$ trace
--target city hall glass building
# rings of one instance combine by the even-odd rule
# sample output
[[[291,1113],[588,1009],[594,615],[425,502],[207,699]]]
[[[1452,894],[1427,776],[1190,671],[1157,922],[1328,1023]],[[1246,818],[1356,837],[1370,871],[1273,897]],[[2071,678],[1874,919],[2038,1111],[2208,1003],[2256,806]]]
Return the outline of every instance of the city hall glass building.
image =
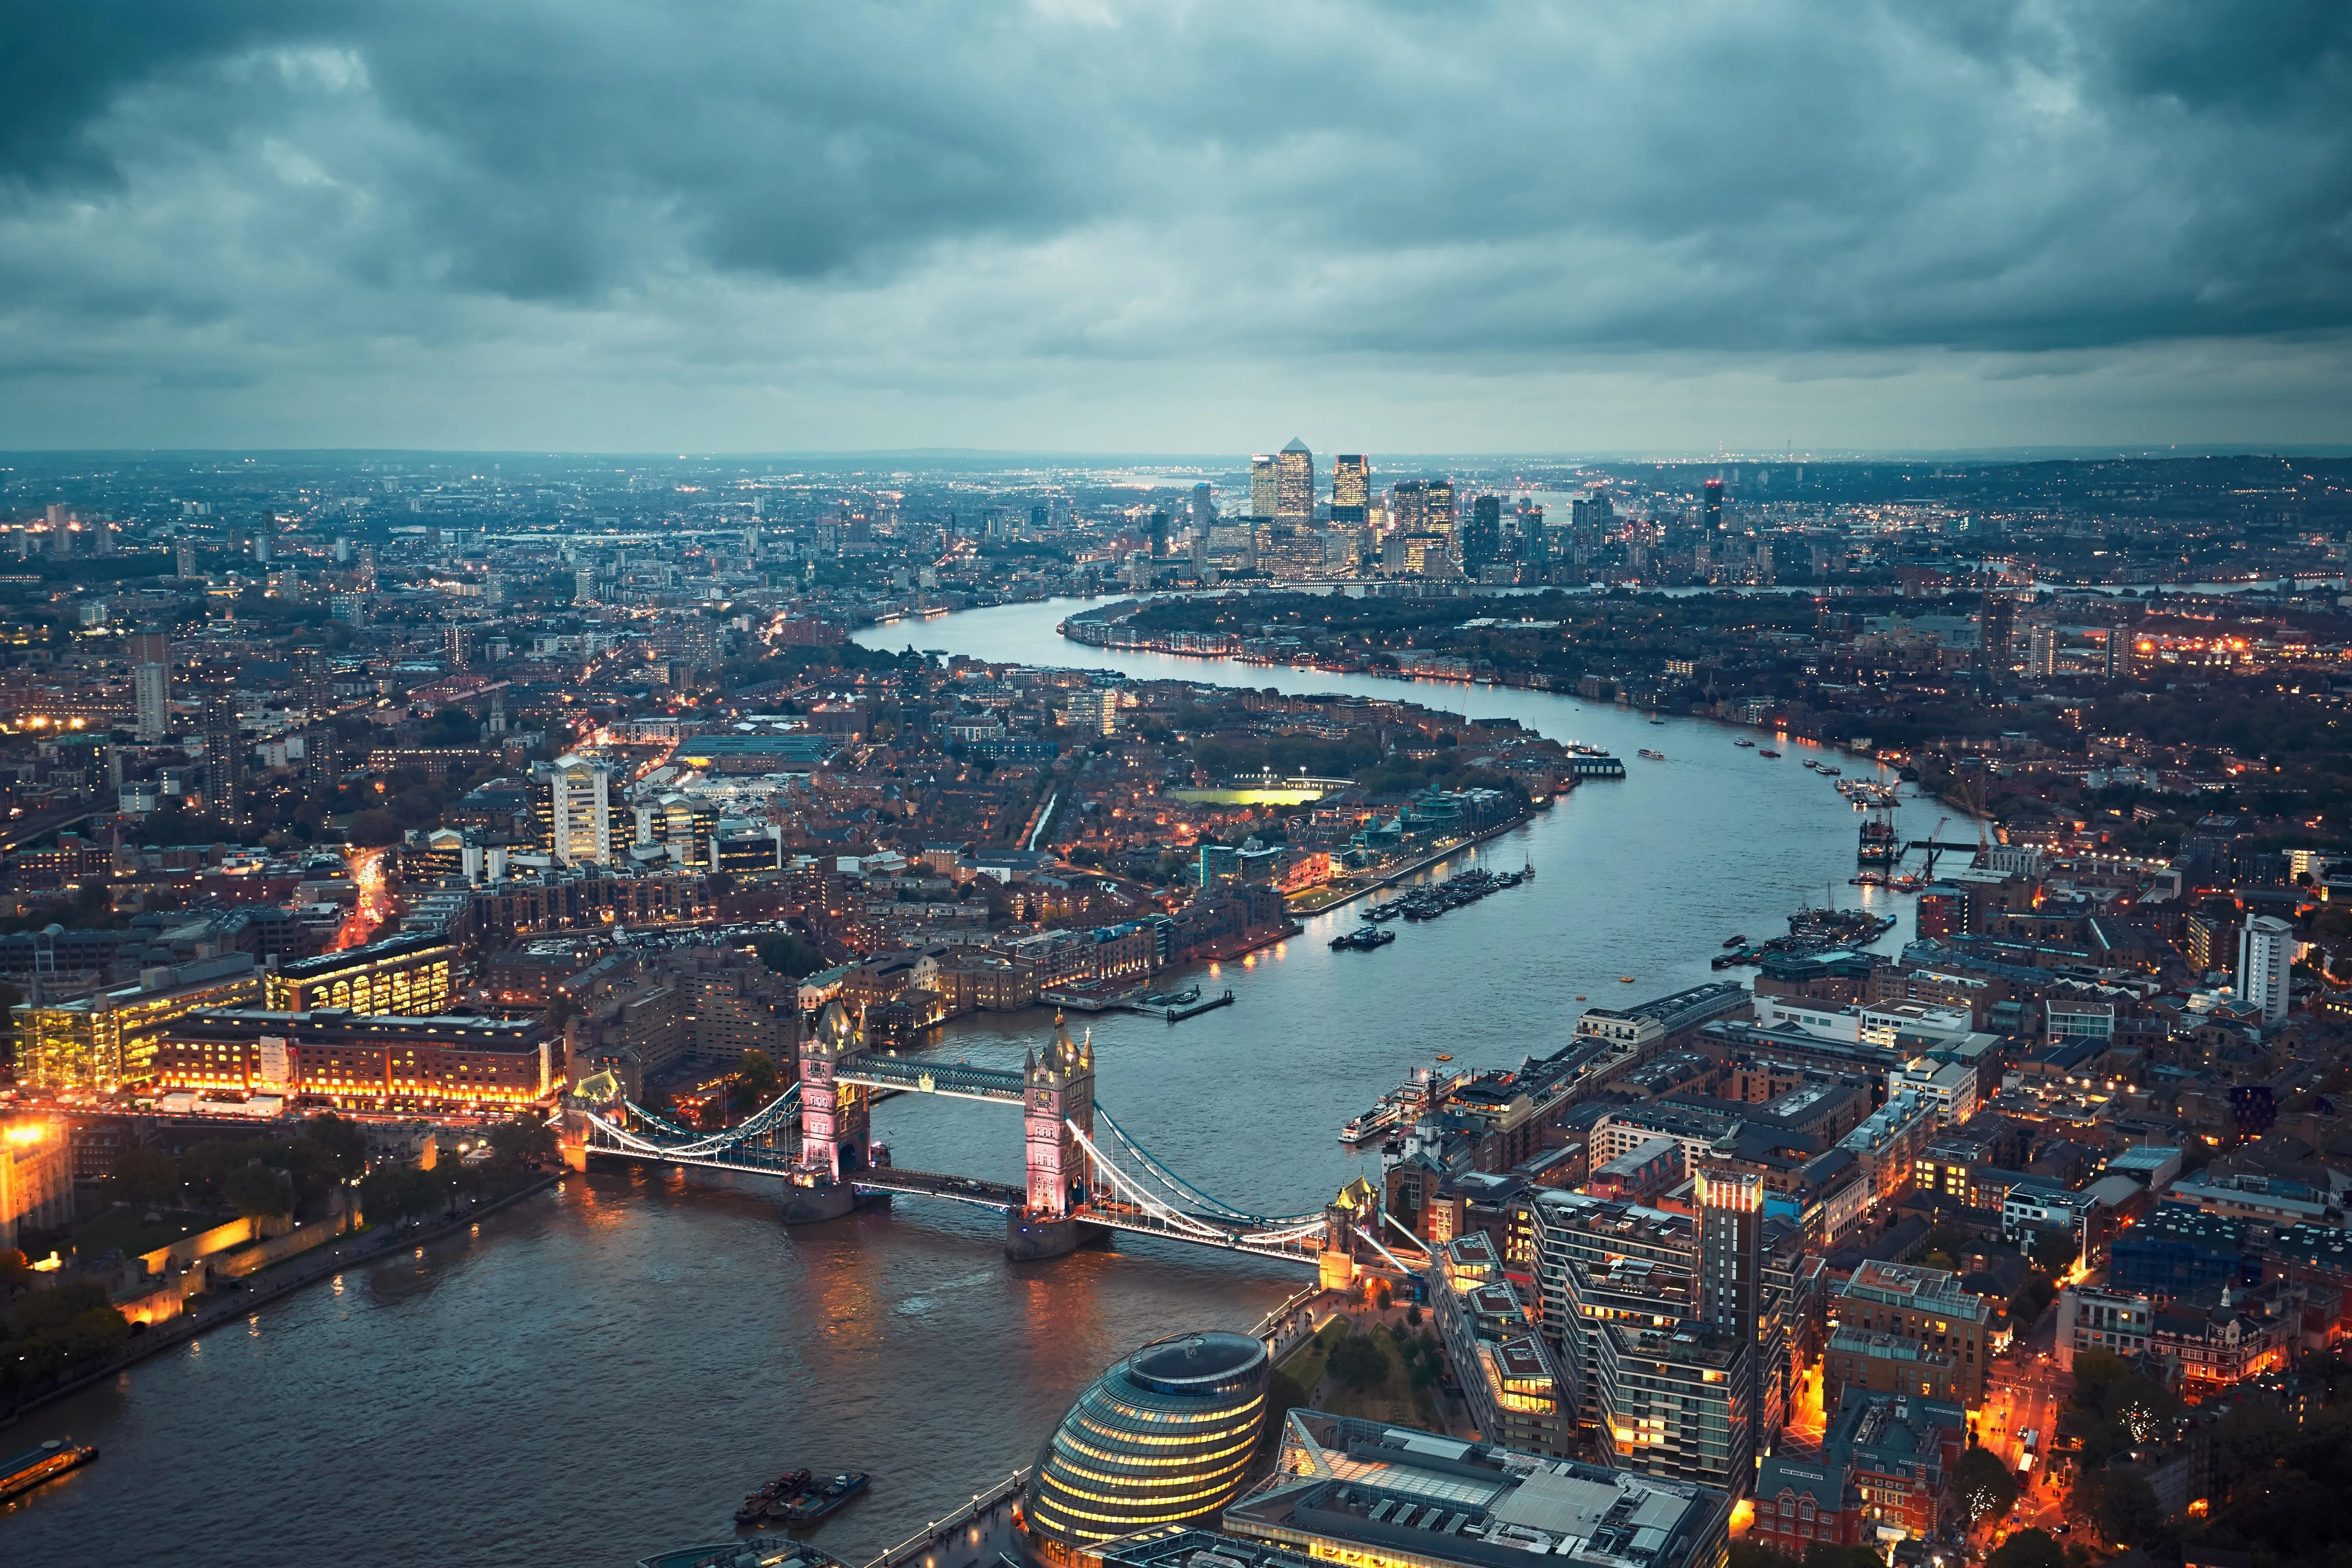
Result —
[[[1254,1337],[1224,1331],[1174,1336],[1148,1344],[1109,1369],[1079,1396],[1038,1458],[1024,1513],[1033,1540],[1046,1557],[1066,1562],[1096,1555],[1103,1542],[1141,1531],[1213,1518],[1236,1498],[1263,1424],[1269,1364],[1263,1344]]]

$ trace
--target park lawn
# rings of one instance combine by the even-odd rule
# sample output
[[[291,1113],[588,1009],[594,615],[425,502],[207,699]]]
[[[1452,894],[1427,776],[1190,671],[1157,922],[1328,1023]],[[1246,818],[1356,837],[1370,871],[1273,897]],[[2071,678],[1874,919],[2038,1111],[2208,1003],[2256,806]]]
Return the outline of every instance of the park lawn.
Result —
[[[182,1210],[155,1210],[135,1205],[118,1205],[73,1234],[72,1247],[81,1259],[92,1259],[110,1250],[120,1250],[127,1258],[152,1251],[226,1223],[227,1216]],[[150,1224],[144,1217],[150,1213],[160,1213],[160,1219]]]

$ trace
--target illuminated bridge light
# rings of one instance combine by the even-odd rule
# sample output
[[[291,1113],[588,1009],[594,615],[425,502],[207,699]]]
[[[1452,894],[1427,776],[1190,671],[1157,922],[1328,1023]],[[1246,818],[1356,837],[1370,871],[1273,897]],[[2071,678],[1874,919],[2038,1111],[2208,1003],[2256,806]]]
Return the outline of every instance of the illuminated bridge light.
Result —
[[[1025,1515],[1032,1531],[1080,1555],[1107,1540],[1150,1529],[1213,1518],[1236,1498],[1263,1424],[1269,1363],[1264,1345],[1253,1336],[1219,1331],[1171,1337],[1148,1344],[1108,1370],[1078,1397],[1042,1454],[1029,1489]]]

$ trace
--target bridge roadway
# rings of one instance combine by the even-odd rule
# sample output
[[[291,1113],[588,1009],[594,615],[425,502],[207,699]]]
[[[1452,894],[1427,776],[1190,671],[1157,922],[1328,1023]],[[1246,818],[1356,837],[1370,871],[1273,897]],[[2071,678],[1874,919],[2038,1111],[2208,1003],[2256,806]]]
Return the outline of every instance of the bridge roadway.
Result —
[[[1020,1070],[980,1068],[962,1063],[948,1064],[907,1061],[868,1053],[847,1059],[836,1071],[836,1081],[867,1087],[1019,1105],[1024,1103],[1026,1080]]]

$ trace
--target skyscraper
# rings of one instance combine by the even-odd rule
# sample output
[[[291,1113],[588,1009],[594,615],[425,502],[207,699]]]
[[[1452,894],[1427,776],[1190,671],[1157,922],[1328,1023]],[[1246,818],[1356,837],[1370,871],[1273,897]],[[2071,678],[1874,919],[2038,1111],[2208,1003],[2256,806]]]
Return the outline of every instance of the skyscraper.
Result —
[[[1551,547],[1546,525],[1544,509],[1539,505],[1523,504],[1519,515],[1522,561],[1539,572],[1549,565],[1551,556]]]
[[[1331,521],[1338,526],[1361,526],[1368,521],[1370,497],[1369,459],[1361,454],[1342,454],[1335,458],[1332,471]]]
[[[1496,559],[1500,548],[1500,498],[1493,495],[1481,495],[1473,500],[1469,521],[1461,531],[1457,552],[1458,558],[1465,570],[1473,573]]]
[[[240,820],[243,815],[246,748],[240,721],[232,693],[223,689],[207,695],[203,716],[207,806],[211,814],[225,820]]]
[[[157,743],[169,733],[170,640],[167,633],[151,625],[142,626],[129,638],[129,650],[133,677],[135,709],[135,737],[142,743]]]
[[[1278,500],[1278,490],[1276,457],[1268,455],[1257,455],[1251,459],[1251,502],[1249,515],[1254,520],[1269,521],[1276,515]]]
[[[2260,1006],[2263,1026],[2273,1026],[2285,1021],[2290,1003],[2290,971],[2297,946],[2291,923],[2273,916],[2249,915],[2240,933],[2237,991],[2239,999]]]
[[[1709,479],[1704,483],[1702,527],[1709,533],[1720,531],[1722,521],[1723,481],[1719,479]]]
[[[1451,479],[1429,480],[1426,489],[1427,510],[1426,531],[1443,535],[1450,541],[1456,526],[1456,502],[1454,487]]]
[[[1696,1173],[1699,1204],[1699,1274],[1695,1293],[1700,1320],[1743,1352],[1727,1371],[1737,1382],[1731,1405],[1735,1429],[1729,1434],[1730,1474],[1749,1477],[1765,1410],[1761,1327],[1763,1304],[1763,1189],[1760,1176],[1702,1170]]]
[[[1427,481],[1417,479],[1399,480],[1391,489],[1391,506],[1393,533],[1409,534],[1425,531],[1428,521],[1429,500]]]
[[[1982,684],[1989,689],[1999,689],[2006,685],[2011,671],[2015,602],[2003,594],[1989,592],[1983,597],[1979,609],[1980,671]]]
[[[1284,522],[1296,525],[1312,522],[1315,506],[1315,475],[1312,453],[1300,439],[1293,438],[1276,457],[1276,516]]]
[[[1214,523],[1216,515],[1211,487],[1203,481],[1192,487],[1191,498],[1192,521],[1194,527],[1203,532]]]

